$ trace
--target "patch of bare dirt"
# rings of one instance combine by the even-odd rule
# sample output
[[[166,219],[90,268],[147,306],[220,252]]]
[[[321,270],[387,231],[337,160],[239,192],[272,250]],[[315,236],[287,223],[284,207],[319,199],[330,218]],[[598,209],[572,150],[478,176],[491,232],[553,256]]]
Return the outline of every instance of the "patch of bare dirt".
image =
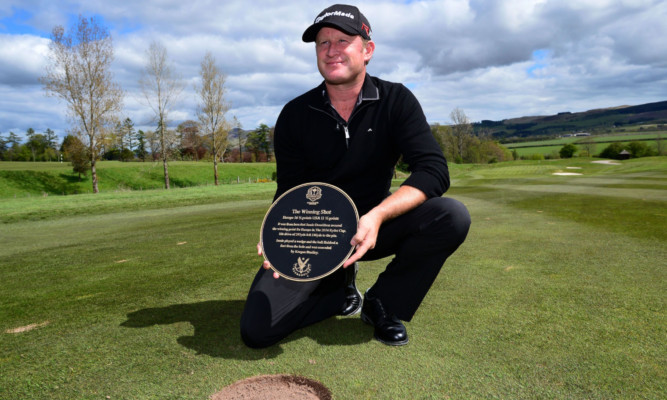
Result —
[[[332,393],[323,385],[319,382],[303,377],[291,375],[261,375],[244,379],[236,382],[226,387],[221,391],[211,396],[210,400],[332,400]]]

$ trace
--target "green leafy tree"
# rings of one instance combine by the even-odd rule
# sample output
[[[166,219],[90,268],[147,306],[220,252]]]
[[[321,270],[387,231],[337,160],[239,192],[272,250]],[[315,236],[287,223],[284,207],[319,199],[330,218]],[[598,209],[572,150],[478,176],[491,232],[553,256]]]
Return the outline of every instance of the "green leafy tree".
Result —
[[[146,141],[145,134],[142,130],[138,130],[135,138],[137,142],[137,145],[135,151],[136,156],[143,161],[145,161],[148,154],[147,150],[146,149]]]
[[[0,134],[0,160],[5,160],[9,149],[8,144],[8,140],[3,137]]]
[[[58,138],[54,131],[48,128],[43,132],[46,139],[47,147],[45,151],[45,155],[49,162],[53,158],[57,160],[58,155],[57,152],[57,140]]]
[[[625,147],[622,143],[618,142],[615,142],[610,144],[600,153],[600,157],[603,158],[616,159],[620,159],[621,157],[620,155],[621,151],[625,149]]]
[[[7,146],[8,148],[5,159],[9,161],[14,161],[19,150],[20,143],[20,137],[13,132],[11,130],[6,140]]]
[[[255,161],[260,161],[260,153],[263,152],[268,156],[269,146],[269,140],[270,128],[265,124],[260,124],[260,126],[254,131],[249,134],[248,137],[246,146],[252,151],[254,155]]]
[[[61,147],[64,156],[71,164],[73,168],[73,172],[78,174],[80,182],[82,179],[82,174],[85,176],[90,168],[90,158],[87,147],[76,135],[67,135],[63,140]]]
[[[36,152],[35,147],[34,149],[35,142],[33,142],[33,138],[35,134],[35,132],[33,128],[28,128],[26,132],[27,144],[27,145],[31,152],[32,156],[32,162],[36,161]]]
[[[566,144],[560,149],[559,153],[560,157],[564,159],[567,158],[572,158],[577,151],[578,149],[576,145],[572,144]]]
[[[631,154],[631,158],[649,157],[655,155],[654,151],[644,142],[636,141],[632,141],[627,145],[627,149]]]
[[[134,127],[134,123],[128,116],[123,122],[123,130],[125,142],[127,145],[127,149],[129,149],[131,153],[134,148],[134,143],[136,132]]]

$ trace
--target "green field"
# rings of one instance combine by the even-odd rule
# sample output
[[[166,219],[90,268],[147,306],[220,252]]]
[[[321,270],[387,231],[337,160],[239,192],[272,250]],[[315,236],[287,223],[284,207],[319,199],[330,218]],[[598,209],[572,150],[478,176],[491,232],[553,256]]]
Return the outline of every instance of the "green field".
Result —
[[[0,162],[0,197],[26,197],[44,195],[62,195],[92,193],[91,173],[81,179],[72,171],[72,167],[67,163],[49,162]],[[103,161],[97,163],[97,170],[100,192],[119,192],[131,190],[142,190],[164,188],[164,174],[162,162],[131,162]],[[214,181],[213,162],[194,162],[172,161],[169,165],[170,186],[174,188],[213,185]],[[272,163],[246,163],[244,164],[218,164],[219,182],[225,184],[271,179],[276,166]]]
[[[615,165],[591,163],[592,159],[500,163],[491,165],[451,165],[453,186],[448,195],[465,202],[474,220],[468,240],[446,264],[413,321],[406,324],[411,340],[407,346],[392,348],[372,340],[372,329],[356,318],[334,318],[301,331],[267,350],[246,349],[239,337],[239,320],[248,285],[260,263],[255,251],[259,228],[275,189],[274,183],[203,186],[171,190],[128,190],[69,196],[0,197],[0,399],[205,399],[230,383],[253,375],[285,373],[301,375],[321,381],[339,399],[549,399],[663,398],[667,388],[667,283],[667,156],[623,161]],[[359,286],[364,291],[382,270],[387,260],[361,264]],[[40,181],[26,178],[26,191],[39,193]],[[0,174],[0,185],[9,186]]]
[[[578,146],[579,150],[583,150],[586,143],[594,143],[591,147],[592,154],[599,154],[609,143],[614,142],[644,141],[655,149],[656,147],[656,140],[665,140],[667,137],[667,132],[660,131],[649,133],[640,132],[630,133],[626,132],[606,135],[600,135],[584,137],[563,137],[555,139],[526,142],[507,143],[503,145],[512,150],[516,150],[517,154],[522,157],[529,157],[534,154],[540,154],[546,156],[557,156],[561,147],[566,144],[574,144]]]

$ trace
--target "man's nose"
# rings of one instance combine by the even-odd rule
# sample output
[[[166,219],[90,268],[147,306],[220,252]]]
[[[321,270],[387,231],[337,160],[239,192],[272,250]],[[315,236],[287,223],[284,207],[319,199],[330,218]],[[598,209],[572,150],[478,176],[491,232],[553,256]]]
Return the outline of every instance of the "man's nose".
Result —
[[[335,43],[331,43],[327,50],[327,56],[334,56],[338,54],[339,52],[338,47]]]

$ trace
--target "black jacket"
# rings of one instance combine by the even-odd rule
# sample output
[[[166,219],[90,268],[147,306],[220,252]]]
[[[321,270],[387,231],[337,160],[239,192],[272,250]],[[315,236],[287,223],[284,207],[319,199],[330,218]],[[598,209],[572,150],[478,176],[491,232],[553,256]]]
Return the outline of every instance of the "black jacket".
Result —
[[[395,166],[401,154],[411,173],[403,184],[420,189],[430,198],[440,196],[450,187],[449,175],[446,161],[431,132],[421,107],[413,94],[403,85],[382,80],[367,75],[357,104],[348,121],[343,120],[331,106],[324,83],[287,103],[278,118],[274,135],[278,187],[274,200],[286,191],[299,184],[310,182],[325,182],[340,187],[353,199],[362,216],[388,196]]]

